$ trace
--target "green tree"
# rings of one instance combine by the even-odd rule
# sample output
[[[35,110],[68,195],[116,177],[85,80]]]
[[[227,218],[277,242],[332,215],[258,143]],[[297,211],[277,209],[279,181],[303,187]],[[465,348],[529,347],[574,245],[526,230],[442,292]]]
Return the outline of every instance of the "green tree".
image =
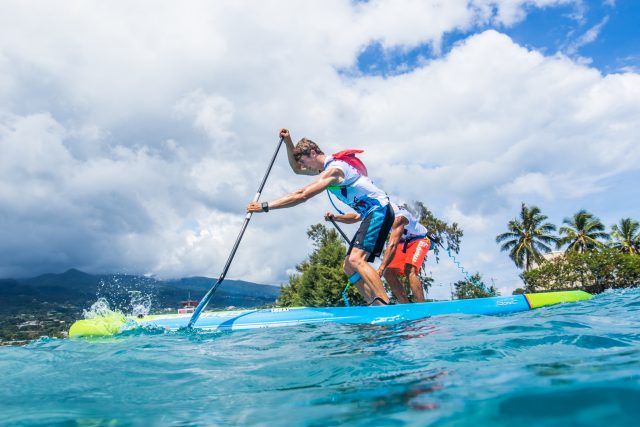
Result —
[[[509,256],[513,260],[517,267],[522,268],[526,271],[530,270],[534,262],[540,264],[544,259],[541,253],[548,253],[552,250],[549,245],[557,243],[558,238],[552,234],[556,229],[556,225],[546,222],[547,216],[543,215],[537,206],[528,207],[522,202],[520,218],[509,221],[507,226],[509,231],[499,235],[496,238],[496,243],[503,243],[501,247],[501,251],[509,251]]]
[[[308,237],[313,241],[314,249],[308,259],[296,266],[297,274],[291,275],[288,283],[282,286],[280,296],[277,301],[279,306],[334,306],[343,305],[342,291],[348,282],[343,270],[343,262],[346,255],[346,250],[341,238],[335,230],[326,228],[323,224],[315,224],[310,227],[307,232]],[[362,297],[352,285],[347,292],[351,304],[360,305],[364,303]]]
[[[559,232],[562,237],[557,241],[557,247],[560,248],[565,245],[568,245],[565,252],[573,251],[581,253],[587,251],[591,251],[603,248],[604,244],[598,239],[609,240],[610,236],[604,231],[605,227],[599,219],[592,214],[583,209],[574,214],[572,218],[564,218],[563,223],[567,225],[559,228]]]
[[[611,225],[611,236],[614,240],[612,247],[623,253],[632,254],[636,255],[640,253],[640,223],[630,218],[624,218],[620,220],[619,225]]]
[[[610,288],[626,288],[640,285],[640,257],[632,254],[626,254],[612,248],[605,248],[599,251],[580,252],[570,251],[557,258],[546,262],[538,268],[522,273],[522,278],[525,283],[527,292],[537,292],[553,290],[574,289],[578,288],[591,292],[598,293]]]
[[[416,215],[420,223],[429,230],[429,234],[438,239],[446,249],[455,253],[459,253],[460,249],[461,240],[464,234],[462,228],[461,230],[456,222],[450,224],[438,218],[421,202],[415,202],[413,207],[404,206],[409,210]],[[436,257],[436,262],[439,262],[440,247],[434,242],[431,249]]]
[[[477,273],[471,276],[471,281],[467,280],[461,280],[455,283],[454,284],[454,297],[457,299],[461,299],[484,298],[498,295],[495,288],[491,286],[487,289],[482,284],[481,274]]]

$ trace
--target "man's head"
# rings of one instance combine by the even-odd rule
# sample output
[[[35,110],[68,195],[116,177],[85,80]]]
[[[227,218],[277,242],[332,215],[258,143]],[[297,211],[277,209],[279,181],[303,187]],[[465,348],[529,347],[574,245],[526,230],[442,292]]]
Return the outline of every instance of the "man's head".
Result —
[[[321,170],[324,165],[324,154],[317,144],[307,138],[303,138],[295,145],[293,152],[294,160],[307,169]]]

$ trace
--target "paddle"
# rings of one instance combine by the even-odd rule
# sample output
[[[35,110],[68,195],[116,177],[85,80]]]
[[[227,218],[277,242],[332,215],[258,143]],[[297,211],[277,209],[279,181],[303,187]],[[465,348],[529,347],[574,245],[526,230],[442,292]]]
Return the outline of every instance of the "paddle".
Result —
[[[334,226],[337,230],[342,236],[347,243],[349,244],[350,242],[349,238],[347,236],[336,223],[334,218],[330,217],[329,219]]]
[[[240,232],[236,240],[229,257],[217,282],[212,286],[202,299],[196,308],[189,322],[187,327],[190,328],[196,323],[201,313],[207,305],[217,289],[223,281],[225,277],[233,259],[248,224],[253,214],[248,212]],[[279,142],[256,194],[252,202],[256,202],[258,201],[265,184],[276,158],[284,138],[282,137]]]

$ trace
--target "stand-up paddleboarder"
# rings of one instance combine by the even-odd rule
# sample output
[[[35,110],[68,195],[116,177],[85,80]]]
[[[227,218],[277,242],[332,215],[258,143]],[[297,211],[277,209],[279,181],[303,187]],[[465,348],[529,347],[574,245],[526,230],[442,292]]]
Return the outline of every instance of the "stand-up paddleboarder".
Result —
[[[360,160],[354,155],[359,150],[348,150],[328,156],[311,140],[303,137],[294,147],[289,131],[281,128],[280,134],[286,145],[290,164],[295,173],[307,175],[319,175],[317,179],[309,185],[270,202],[250,202],[247,207],[247,212],[257,213],[277,209],[289,208],[304,202],[326,190],[356,211],[363,219],[359,228],[350,244],[344,264],[344,270],[350,281],[355,284],[369,305],[381,305],[388,304],[388,299],[379,275],[369,263],[381,254],[384,244],[394,221],[394,214],[386,193],[375,185],[367,175],[366,169]]]
[[[380,277],[385,277],[394,295],[399,303],[408,303],[409,301],[406,290],[400,279],[401,276],[406,276],[415,302],[425,302],[424,292],[419,274],[431,244],[427,228],[418,221],[408,210],[403,207],[391,202],[395,217],[393,225],[391,229],[387,246],[380,265],[377,271]],[[358,222],[362,219],[358,213],[351,213],[336,215],[328,211],[325,215],[325,219],[349,224]]]

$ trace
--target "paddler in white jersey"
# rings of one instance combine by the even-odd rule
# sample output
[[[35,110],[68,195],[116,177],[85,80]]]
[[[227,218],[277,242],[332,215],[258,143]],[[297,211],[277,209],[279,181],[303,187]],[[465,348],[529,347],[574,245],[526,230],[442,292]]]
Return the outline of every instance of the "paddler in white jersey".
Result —
[[[425,300],[422,284],[418,275],[431,244],[427,234],[427,229],[406,209],[391,202],[395,217],[383,259],[378,269],[378,273],[381,278],[383,275],[399,303],[408,303],[409,299],[399,276],[406,276],[415,302],[424,302]],[[324,215],[327,220],[332,219],[344,223],[354,223],[360,221],[361,217],[357,214],[353,213],[338,215],[328,212]]]
[[[256,213],[291,207],[304,202],[325,190],[329,190],[336,197],[354,209],[364,220],[351,242],[344,263],[344,271],[351,282],[355,284],[369,305],[388,305],[388,298],[379,275],[369,263],[380,255],[394,220],[394,214],[387,195],[366,176],[366,169],[358,168],[351,163],[328,156],[313,142],[305,138],[301,139],[294,147],[289,131],[281,128],[280,135],[286,143],[290,165],[296,174],[320,175],[314,182],[285,196],[269,202],[250,202],[246,211]]]

